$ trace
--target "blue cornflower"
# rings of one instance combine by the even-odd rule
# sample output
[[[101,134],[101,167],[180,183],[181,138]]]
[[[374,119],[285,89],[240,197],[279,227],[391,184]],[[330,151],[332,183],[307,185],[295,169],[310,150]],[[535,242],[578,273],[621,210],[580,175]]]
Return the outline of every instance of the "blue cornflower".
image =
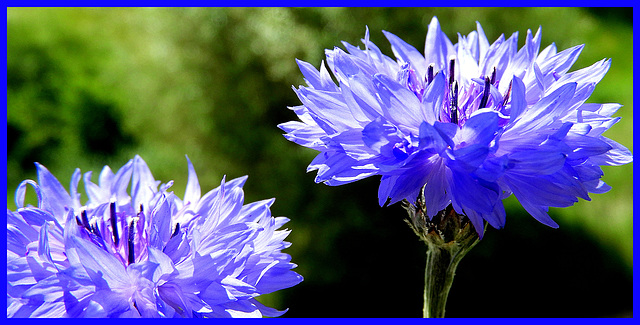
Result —
[[[106,165],[100,174],[98,184],[91,182],[91,172],[84,173],[84,185],[88,201],[83,205],[77,190],[81,175],[79,169],[74,172],[68,193],[59,182],[44,166],[37,164],[38,182],[24,180],[16,191],[16,211],[7,210],[7,317],[246,317],[279,316],[285,313],[260,304],[254,297],[299,284],[303,278],[292,270],[296,266],[282,250],[291,244],[283,241],[290,231],[278,229],[289,220],[284,217],[272,217],[270,211],[273,199],[243,205],[244,197],[242,188],[247,176],[226,182],[202,196],[195,170],[188,159],[188,182],[183,200],[169,190],[174,181],[160,185],[142,159],[137,155],[115,173]],[[27,184],[34,188],[38,198],[38,207],[23,206]]]
[[[610,60],[603,60],[583,69],[567,73],[582,50],[582,45],[558,52],[554,43],[540,51],[541,32],[527,32],[525,46],[517,50],[517,32],[507,39],[502,34],[493,44],[489,43],[480,24],[466,36],[458,34],[458,44],[453,44],[442,30],[435,16],[429,25],[424,54],[394,35],[385,31],[396,60],[384,55],[369,39],[368,28],[363,40],[364,50],[343,41],[347,52],[339,48],[326,51],[327,68],[323,62],[319,70],[304,61],[297,61],[308,85],[293,89],[303,105],[291,108],[301,120],[279,124],[288,140],[320,152],[308,167],[308,171],[317,170],[316,181],[334,186],[348,183],[375,175],[381,175],[378,197],[380,206],[406,200],[414,204],[424,193],[424,206],[430,219],[450,205],[459,215],[466,215],[481,237],[485,220],[495,228],[504,227],[505,213],[502,200],[513,193],[527,212],[539,221],[552,227],[559,226],[548,216],[548,207],[568,207],[582,198],[589,201],[589,193],[603,193],[610,188],[601,179],[601,165],[621,165],[633,161],[629,149],[601,135],[620,119],[611,117],[621,105],[584,103],[610,67]],[[329,69],[337,81],[332,80]]]

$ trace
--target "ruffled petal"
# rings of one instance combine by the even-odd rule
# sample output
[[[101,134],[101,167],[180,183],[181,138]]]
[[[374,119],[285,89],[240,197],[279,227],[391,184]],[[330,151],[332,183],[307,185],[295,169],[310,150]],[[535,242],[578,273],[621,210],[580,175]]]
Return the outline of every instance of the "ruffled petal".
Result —
[[[47,168],[36,162],[38,177],[38,182],[42,197],[42,203],[41,208],[50,212],[57,218],[65,215],[65,209],[73,208],[73,203],[70,196],[57,179],[51,174]],[[58,221],[62,223],[64,221],[58,218]]]
[[[200,199],[201,195],[201,191],[196,172],[191,162],[187,155],[186,157],[188,164],[188,179],[184,197],[184,204],[195,203]]]
[[[382,31],[391,44],[393,53],[396,57],[404,62],[410,63],[413,68],[422,76],[426,70],[427,66],[425,59],[419,51],[395,35],[386,31]]]

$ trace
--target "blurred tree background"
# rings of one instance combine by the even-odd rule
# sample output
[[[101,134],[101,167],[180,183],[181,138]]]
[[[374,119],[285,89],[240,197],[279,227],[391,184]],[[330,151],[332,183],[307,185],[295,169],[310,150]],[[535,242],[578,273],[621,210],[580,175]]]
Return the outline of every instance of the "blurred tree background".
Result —
[[[405,213],[399,205],[382,208],[377,205],[378,176],[337,188],[313,183],[315,175],[304,173],[316,152],[285,141],[276,125],[297,118],[287,107],[300,104],[290,87],[304,83],[294,58],[319,66],[324,57],[324,49],[340,45],[342,40],[358,46],[368,25],[372,41],[392,57],[390,47],[380,30],[389,30],[421,50],[431,17],[436,15],[452,41],[457,42],[456,32],[468,34],[479,20],[491,43],[502,33],[519,32],[522,47],[527,29],[542,27],[542,48],[554,41],[560,50],[583,43],[587,46],[572,70],[585,67],[603,58],[613,58],[611,69],[588,101],[601,103],[616,102],[625,106],[616,114],[624,118],[606,135],[633,150],[632,43],[632,10],[623,8],[371,8],[41,9],[7,8],[7,201],[9,209],[15,209],[13,193],[21,180],[36,177],[33,162],[43,163],[66,185],[75,169],[99,171],[105,164],[117,169],[136,154],[142,155],[159,181],[175,180],[174,191],[180,195],[186,187],[187,169],[185,154],[193,161],[204,192],[217,186],[225,173],[228,179],[249,174],[245,190],[247,202],[276,197],[272,213],[289,217],[291,248],[287,249],[305,280],[301,285],[259,298],[266,304],[290,311],[284,317],[421,317],[425,248],[403,221]],[[544,227],[526,213],[512,196],[507,202],[507,223],[504,230],[488,229],[484,240],[461,262],[450,296],[447,311],[448,317],[573,317],[632,316],[632,164],[623,167],[603,168],[612,190],[569,208],[550,210],[561,229]]]

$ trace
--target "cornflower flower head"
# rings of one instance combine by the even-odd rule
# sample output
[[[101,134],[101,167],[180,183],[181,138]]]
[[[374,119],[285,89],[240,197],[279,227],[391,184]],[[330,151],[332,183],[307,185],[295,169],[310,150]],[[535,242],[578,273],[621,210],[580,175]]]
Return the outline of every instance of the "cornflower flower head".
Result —
[[[343,41],[346,51],[339,48],[325,51],[327,68],[323,61],[319,70],[307,62],[297,61],[307,84],[294,90],[303,105],[291,108],[301,120],[279,124],[288,140],[320,152],[308,167],[308,171],[318,170],[315,181],[333,186],[345,184],[375,175],[382,175],[377,197],[381,206],[406,200],[432,220],[433,216],[454,213],[467,217],[481,237],[485,221],[497,228],[504,227],[506,214],[501,200],[514,194],[525,210],[542,223],[552,227],[558,226],[548,215],[548,208],[572,206],[580,198],[590,200],[589,193],[605,193],[610,187],[602,181],[601,165],[621,165],[633,161],[629,150],[601,134],[621,119],[611,117],[622,105],[584,103],[610,67],[610,60],[603,60],[580,70],[568,72],[582,50],[583,44],[558,52],[554,43],[540,51],[541,31],[527,32],[525,46],[517,50],[518,32],[506,39],[503,34],[490,45],[480,24],[466,36],[458,34],[458,44],[453,44],[441,29],[435,16],[428,27],[424,54],[391,33],[383,31],[391,46],[395,60],[385,55],[370,41],[368,27],[363,41],[364,50]]]
[[[73,173],[69,194],[59,182],[43,165],[36,163],[38,181],[24,180],[16,191],[16,211],[7,210],[7,317],[246,317],[279,316],[285,313],[262,305],[254,297],[299,284],[303,278],[292,270],[296,266],[282,250],[291,244],[284,241],[290,230],[277,230],[289,220],[284,217],[272,217],[270,211],[273,199],[244,204],[243,186],[247,176],[226,182],[202,196],[197,176],[188,158],[188,182],[183,200],[170,191],[173,181],[161,185],[154,177],[143,159],[137,156],[115,173],[106,165],[100,174],[98,185],[91,181],[92,172],[84,173],[84,186],[88,200],[83,206],[77,189],[81,176],[79,168]],[[24,205],[27,184],[34,188],[38,198],[38,207]]]

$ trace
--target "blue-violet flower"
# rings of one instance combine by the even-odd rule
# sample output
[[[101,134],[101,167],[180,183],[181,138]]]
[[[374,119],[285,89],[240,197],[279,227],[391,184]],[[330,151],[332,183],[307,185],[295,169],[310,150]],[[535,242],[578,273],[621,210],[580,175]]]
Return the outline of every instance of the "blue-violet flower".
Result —
[[[188,180],[186,192],[182,200],[169,190],[174,181],[160,185],[142,159],[138,155],[115,173],[106,165],[100,174],[98,184],[91,182],[91,172],[84,173],[84,186],[88,200],[83,206],[77,189],[81,174],[78,168],[73,175],[69,194],[44,166],[37,164],[38,182],[24,180],[16,191],[17,211],[7,211],[7,317],[247,317],[278,316],[284,313],[260,304],[254,297],[299,284],[303,278],[292,270],[296,265],[290,262],[290,255],[280,252],[290,244],[283,241],[290,230],[276,230],[289,220],[284,217],[272,217],[270,211],[273,199],[243,205],[244,197],[242,188],[247,176],[227,182],[223,179],[219,187],[202,196],[195,170],[188,159]],[[38,198],[38,207],[24,205],[27,184],[34,188]]]
[[[429,26],[423,54],[393,34],[384,32],[391,45],[395,60],[383,54],[369,39],[368,28],[363,40],[364,50],[343,41],[347,53],[339,48],[326,51],[326,62],[336,81],[336,85],[323,61],[319,71],[309,63],[297,61],[307,85],[294,90],[303,105],[291,108],[301,120],[279,124],[288,140],[320,152],[308,167],[308,171],[317,170],[316,181],[334,186],[352,182],[374,175],[381,175],[378,197],[380,206],[406,199],[413,204],[424,190],[426,212],[430,219],[450,205],[458,214],[467,216],[482,237],[484,219],[496,229],[504,226],[506,214],[501,200],[513,193],[527,212],[542,223],[552,227],[559,226],[548,215],[549,207],[569,207],[582,198],[589,201],[589,193],[605,193],[610,187],[601,180],[601,165],[621,165],[633,161],[629,149],[601,135],[620,119],[611,117],[622,105],[584,103],[610,67],[610,60],[603,60],[583,69],[567,73],[583,48],[582,44],[557,53],[555,43],[540,51],[541,32],[527,32],[525,46],[517,50],[518,33],[506,39],[503,34],[491,45],[480,24],[466,36],[458,34],[458,44],[452,44],[434,16]]]

